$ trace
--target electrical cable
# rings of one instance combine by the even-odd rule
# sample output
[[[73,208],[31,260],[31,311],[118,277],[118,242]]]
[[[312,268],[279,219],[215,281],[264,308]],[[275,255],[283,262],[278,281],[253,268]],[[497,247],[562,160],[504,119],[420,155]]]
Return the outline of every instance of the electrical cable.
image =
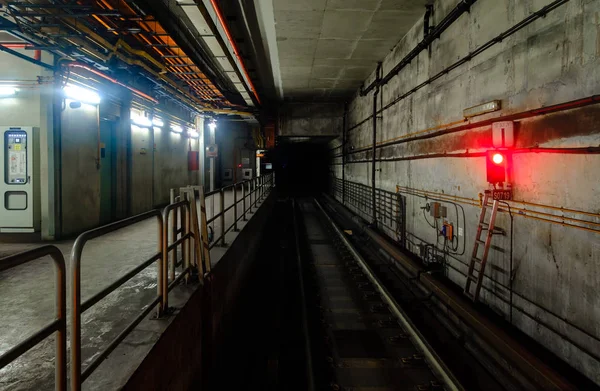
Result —
[[[514,218],[512,213],[510,204],[501,200],[500,203],[507,206],[511,222],[510,223],[510,246],[509,269],[509,304],[510,308],[509,315],[510,322],[512,325],[513,321],[513,276],[513,240],[514,236],[513,234],[514,222]]]

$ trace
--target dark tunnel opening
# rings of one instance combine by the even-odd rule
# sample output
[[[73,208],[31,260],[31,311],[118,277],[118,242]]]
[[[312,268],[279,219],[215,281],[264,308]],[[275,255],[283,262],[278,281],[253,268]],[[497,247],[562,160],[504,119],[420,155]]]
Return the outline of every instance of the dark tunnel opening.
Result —
[[[278,188],[281,193],[287,195],[301,196],[318,195],[328,190],[330,183],[329,160],[327,144],[323,143],[289,143],[285,142],[279,144],[270,154],[277,181]]]

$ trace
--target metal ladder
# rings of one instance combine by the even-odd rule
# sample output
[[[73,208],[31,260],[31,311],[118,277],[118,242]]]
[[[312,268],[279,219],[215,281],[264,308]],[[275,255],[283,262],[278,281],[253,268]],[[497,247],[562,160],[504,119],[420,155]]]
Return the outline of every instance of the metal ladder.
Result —
[[[488,226],[486,228],[485,218],[487,210],[490,206],[488,202],[492,194],[490,190],[485,190],[481,213],[478,224],[477,233],[471,259],[469,266],[464,293],[475,302],[478,300],[483,278],[488,255],[495,227],[495,222],[499,204],[499,200],[494,200],[492,207],[492,211]],[[481,244],[484,245],[482,258],[478,258],[479,249]],[[476,282],[474,293],[471,293],[471,283]],[[487,232],[485,241],[481,239],[483,230]],[[479,264],[479,269],[474,268]]]

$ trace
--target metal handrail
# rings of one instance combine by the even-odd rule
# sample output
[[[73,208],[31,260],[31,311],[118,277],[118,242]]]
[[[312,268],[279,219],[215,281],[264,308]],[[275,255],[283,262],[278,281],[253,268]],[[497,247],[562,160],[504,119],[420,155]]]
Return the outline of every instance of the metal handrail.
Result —
[[[191,253],[191,240],[194,236],[190,229],[191,213],[190,205],[188,200],[178,202],[168,205],[163,211],[162,217],[165,224],[163,224],[163,241],[165,248],[162,253],[163,259],[162,265],[163,271],[162,275],[164,279],[162,295],[163,299],[163,308],[168,309],[168,292],[183,278],[191,273],[190,255]],[[168,242],[169,226],[168,221],[172,211],[182,210],[184,208],[186,213],[184,219],[185,223],[181,230],[177,229],[176,221],[174,219],[173,232],[181,232],[182,236],[178,239],[174,240],[172,244],[167,246]],[[183,244],[182,259],[183,265],[183,269],[180,275],[176,279],[175,274],[175,269],[177,260],[174,258],[170,265],[169,271],[171,283],[169,284],[167,276],[167,265],[169,265],[168,258],[169,252],[174,251],[179,244]]]
[[[207,196],[220,193],[220,211],[207,220],[207,225],[220,218],[220,235],[216,237],[209,247],[210,250],[215,247],[219,242],[221,246],[225,246],[225,235],[232,230],[237,230],[237,223],[241,220],[246,220],[246,213],[252,213],[252,207],[256,208],[256,203],[266,195],[268,190],[273,187],[273,174],[267,175],[240,182],[234,183],[207,194]],[[225,190],[231,189],[232,187],[234,191],[234,203],[226,208],[224,206],[224,200]],[[225,217],[227,212],[234,208],[235,217],[232,224],[226,228],[225,225]],[[243,202],[243,210],[241,218],[237,216],[238,204]],[[242,199],[238,199],[237,194],[237,188],[241,185],[243,189]],[[250,198],[250,204],[246,210],[246,199]],[[248,184],[249,191],[246,195],[245,187]],[[252,202],[252,196],[254,193],[254,202]]]
[[[13,255],[0,259],[0,272],[2,272],[49,255],[53,259],[56,270],[56,302],[55,319],[33,334],[0,356],[0,370],[24,354],[50,336],[55,332],[57,333],[55,340],[56,349],[55,366],[55,391],[67,391],[67,355],[66,340],[67,336],[66,325],[66,269],[64,257],[61,252],[56,246],[47,245],[35,249]]]
[[[71,300],[72,304],[71,339],[71,391],[80,391],[82,384],[103,361],[118,345],[154,308],[158,304],[158,316],[162,315],[165,309],[164,305],[165,297],[163,293],[165,289],[163,286],[165,281],[163,261],[163,228],[164,222],[160,210],[153,210],[148,212],[85,232],[76,239],[71,254]],[[148,219],[154,217],[159,222],[158,237],[158,252],[140,265],[82,303],[81,298],[81,258],[85,244],[90,240]],[[81,351],[81,314],[86,310],[119,287],[148,266],[154,261],[158,261],[157,296],[107,347],[96,356],[82,373],[81,367],[82,356]]]

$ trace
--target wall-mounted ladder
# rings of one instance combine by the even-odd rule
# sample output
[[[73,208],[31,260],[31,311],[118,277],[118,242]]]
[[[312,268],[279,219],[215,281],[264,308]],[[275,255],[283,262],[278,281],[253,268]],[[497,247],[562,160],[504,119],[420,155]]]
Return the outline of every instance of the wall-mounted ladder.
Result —
[[[486,190],[485,192],[475,240],[471,260],[469,266],[464,293],[475,302],[478,300],[481,287],[484,276],[484,273],[489,251],[491,246],[492,237],[495,229],[495,222],[499,204],[499,200],[494,200],[489,223],[485,223],[485,219],[487,210],[490,206],[488,202],[492,194],[491,190]],[[480,245],[483,245],[483,253],[480,259],[479,256]],[[471,282],[476,284],[473,293],[471,293]],[[487,231],[484,241],[482,239],[482,231]]]

